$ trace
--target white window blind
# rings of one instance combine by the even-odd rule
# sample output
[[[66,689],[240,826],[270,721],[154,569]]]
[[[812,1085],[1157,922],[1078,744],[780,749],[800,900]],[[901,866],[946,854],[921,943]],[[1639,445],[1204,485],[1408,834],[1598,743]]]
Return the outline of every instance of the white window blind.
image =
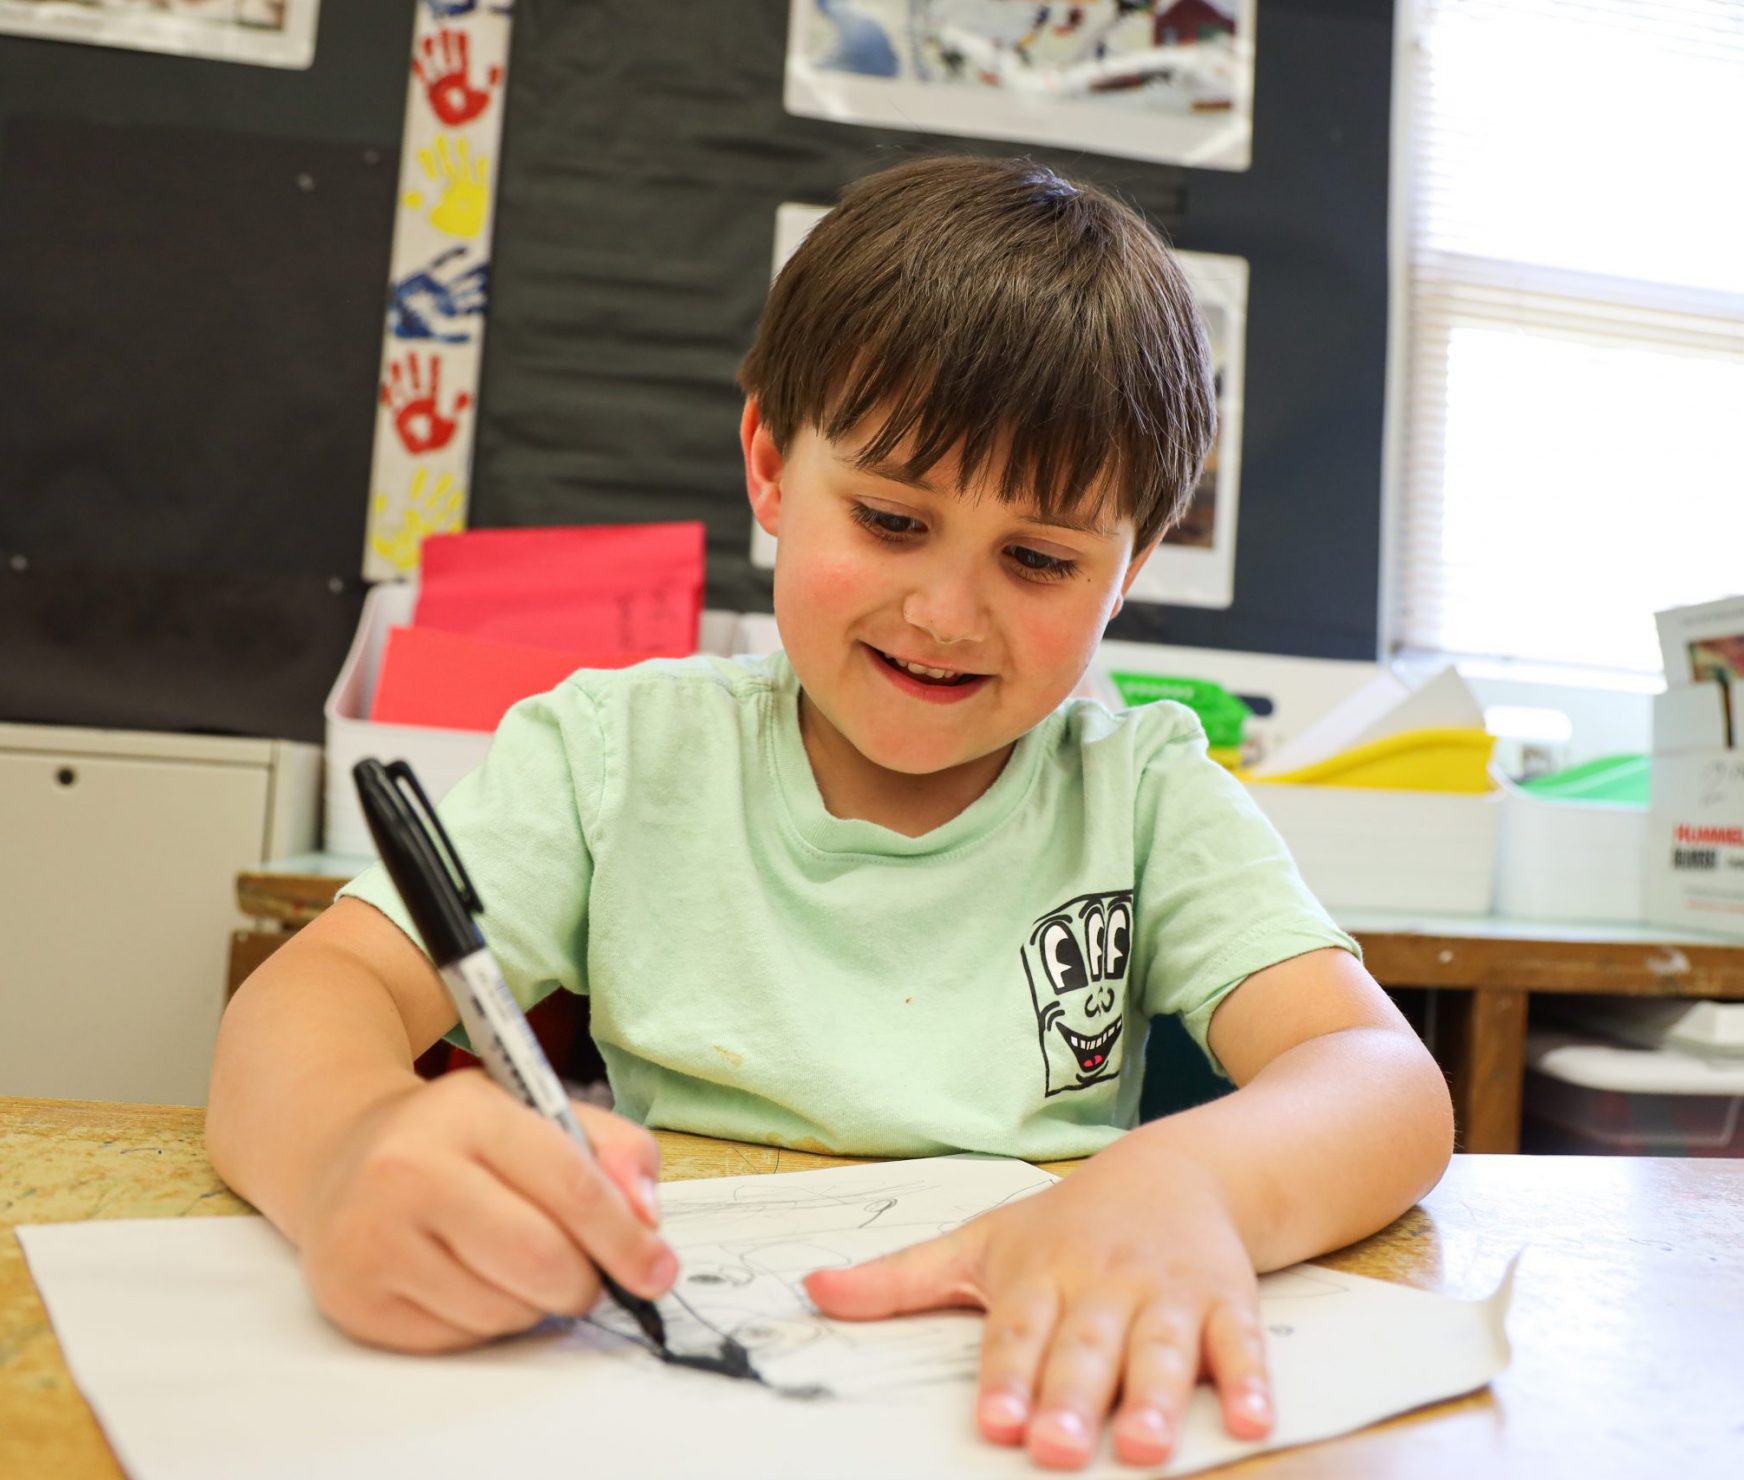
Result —
[[[1652,617],[1657,609],[1744,592],[1744,0],[1401,0],[1407,240],[1404,407],[1394,503],[1393,636],[1395,647],[1647,672],[1660,667]]]

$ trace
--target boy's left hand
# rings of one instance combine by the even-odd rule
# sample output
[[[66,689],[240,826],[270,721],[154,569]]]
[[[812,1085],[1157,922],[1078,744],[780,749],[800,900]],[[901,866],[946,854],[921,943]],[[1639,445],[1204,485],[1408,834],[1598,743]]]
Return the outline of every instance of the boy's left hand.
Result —
[[[1113,1421],[1114,1452],[1131,1465],[1161,1465],[1175,1449],[1183,1413],[1202,1369],[1219,1393],[1225,1426],[1237,1438],[1260,1439],[1272,1428],[1272,1411],[1254,1268],[1220,1188],[1206,1169],[1180,1155],[1118,1143],[1051,1188],[989,1212],[946,1235],[853,1268],[816,1271],[804,1283],[821,1312],[837,1319],[873,1319],[946,1306],[980,1306],[987,1311],[977,1403],[979,1430],[996,1444],[1026,1444],[1034,1460],[1048,1467],[1079,1468],[1093,1456],[1103,1420],[1120,1397]]]

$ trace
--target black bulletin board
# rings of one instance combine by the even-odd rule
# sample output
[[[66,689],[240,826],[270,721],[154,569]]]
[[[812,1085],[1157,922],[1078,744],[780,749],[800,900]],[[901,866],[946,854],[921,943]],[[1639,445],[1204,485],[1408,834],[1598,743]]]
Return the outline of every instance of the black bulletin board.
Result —
[[[1188,249],[1241,255],[1251,262],[1236,601],[1229,611],[1130,605],[1113,634],[1198,645],[1368,659],[1376,653],[1392,5],[1384,0],[1261,0],[1257,37],[1253,167],[1244,173],[1182,169],[990,142],[938,139],[788,117],[780,107],[788,0],[517,0],[471,504],[477,526],[699,517],[708,523],[711,605],[766,611],[769,576],[750,567],[733,379],[768,282],[775,205],[787,199],[827,204],[841,184],[917,147],[1027,153],[1119,191]],[[332,0],[322,6],[315,66],[296,72],[0,36],[0,712],[0,719],[320,737],[320,703],[355,623],[383,302],[414,0]]]
[[[357,622],[373,411],[412,14],[405,0],[323,5],[316,65],[294,71],[0,36],[0,562],[0,720],[322,738],[321,706]]]

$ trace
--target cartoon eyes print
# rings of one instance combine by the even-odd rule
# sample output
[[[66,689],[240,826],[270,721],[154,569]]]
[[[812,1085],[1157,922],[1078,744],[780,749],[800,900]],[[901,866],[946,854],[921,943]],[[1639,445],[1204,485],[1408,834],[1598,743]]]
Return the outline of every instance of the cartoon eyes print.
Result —
[[[1089,980],[1082,951],[1069,925],[1065,921],[1055,920],[1043,927],[1040,940],[1040,951],[1044,969],[1057,995],[1087,987]]]
[[[1130,906],[1125,900],[1116,900],[1105,906],[1100,902],[1092,902],[1081,910],[1089,976],[1092,981],[1114,980],[1123,977],[1130,944]]]
[[[1108,980],[1124,976],[1130,945],[1131,924],[1129,904],[1125,901],[1116,901],[1108,908],[1105,933],[1099,951],[1093,951],[1093,969],[1099,958],[1101,979]]]
[[[1124,977],[1130,949],[1131,919],[1129,900],[1117,899],[1111,903],[1093,902],[1081,909],[1082,945],[1069,920],[1056,917],[1045,922],[1036,935],[1043,967],[1057,996],[1085,988],[1093,982],[1115,981]]]

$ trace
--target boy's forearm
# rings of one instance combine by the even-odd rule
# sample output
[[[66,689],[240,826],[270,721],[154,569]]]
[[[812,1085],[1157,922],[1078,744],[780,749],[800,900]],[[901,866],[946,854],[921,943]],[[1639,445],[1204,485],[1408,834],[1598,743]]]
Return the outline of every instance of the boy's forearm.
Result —
[[[419,1086],[406,1030],[392,1000],[367,967],[342,951],[296,952],[287,947],[261,967],[238,992],[226,1012],[220,1029],[206,1120],[207,1149],[218,1174],[295,1242],[299,1236],[300,1215],[311,1179],[347,1131],[369,1108]]]
[[[1445,1169],[1452,1149],[1453,1125],[1446,1084],[1432,1058],[1407,1030],[1360,1026],[1309,1039],[1284,1052],[1243,1088],[1214,1102],[1144,1125],[1098,1155],[1129,1163],[1129,1175],[1143,1176],[1172,1159],[1197,1165],[1217,1182],[1258,1270],[1278,1269],[1353,1242],[1385,1226],[1433,1187]]]

